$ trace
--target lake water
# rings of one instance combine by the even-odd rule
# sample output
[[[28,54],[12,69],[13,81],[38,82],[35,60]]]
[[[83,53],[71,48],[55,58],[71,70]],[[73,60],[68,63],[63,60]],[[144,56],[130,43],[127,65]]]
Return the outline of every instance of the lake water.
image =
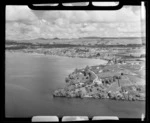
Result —
[[[70,115],[87,116],[91,117],[96,116],[117,116],[120,118],[140,118],[142,113],[146,114],[145,113],[145,101],[137,101],[133,102],[123,101],[119,101],[104,99],[103,100],[97,99],[93,99],[61,98],[53,98],[52,94],[53,90],[64,87],[65,83],[65,77],[70,73],[76,68],[82,68],[88,65],[96,65],[106,63],[105,61],[97,59],[77,58],[71,58],[56,56],[50,56],[40,55],[21,53],[14,53],[6,52],[6,64],[5,69],[6,67],[5,80],[5,107],[6,117],[30,117],[40,115],[56,115],[61,117],[63,116]]]

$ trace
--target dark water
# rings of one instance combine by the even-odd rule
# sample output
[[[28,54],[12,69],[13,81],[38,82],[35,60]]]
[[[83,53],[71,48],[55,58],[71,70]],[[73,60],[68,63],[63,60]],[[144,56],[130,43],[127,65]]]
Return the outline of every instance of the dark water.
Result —
[[[54,56],[34,55],[22,53],[12,53],[6,52],[6,89],[5,87],[6,93],[6,101],[5,108],[7,117],[29,117],[37,115],[55,115],[59,116],[70,115],[79,115],[92,117],[93,116],[117,116],[123,118],[140,118],[142,113],[146,114],[145,113],[145,102],[141,101],[134,102],[120,101],[115,101],[104,99],[106,100],[92,99],[79,99],[75,98],[71,99],[67,98],[53,98],[52,91],[58,88],[62,88],[66,82],[64,80],[66,76],[76,68],[84,67],[87,65],[95,65],[105,63],[105,61],[100,60],[75,58],[71,58]]]

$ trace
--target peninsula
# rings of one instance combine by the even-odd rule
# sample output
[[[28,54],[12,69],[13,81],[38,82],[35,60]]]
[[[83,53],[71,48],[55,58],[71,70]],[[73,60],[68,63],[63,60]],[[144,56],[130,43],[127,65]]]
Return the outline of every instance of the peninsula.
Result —
[[[53,96],[56,97],[78,98],[91,98],[102,99],[106,98],[116,100],[126,100],[130,101],[141,100],[145,100],[145,79],[143,74],[145,69],[145,64],[142,62],[137,62],[131,63],[123,61],[120,59],[112,59],[106,64],[108,65],[104,65],[90,66],[92,67],[87,66],[84,68],[80,69],[76,69],[70,74],[66,78],[66,84],[65,88],[61,89],[58,89],[53,92]]]

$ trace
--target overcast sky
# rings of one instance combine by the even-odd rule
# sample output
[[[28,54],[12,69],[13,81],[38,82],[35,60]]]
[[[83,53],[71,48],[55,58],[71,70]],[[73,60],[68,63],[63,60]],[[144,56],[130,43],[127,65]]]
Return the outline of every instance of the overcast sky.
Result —
[[[35,11],[31,10],[26,6],[7,6],[6,9],[6,39],[19,39],[17,40],[24,39],[45,38],[47,39],[52,38],[74,38],[95,36],[102,37],[126,37],[141,36],[141,10],[140,6],[133,6],[123,7],[122,9],[115,11],[78,11]]]

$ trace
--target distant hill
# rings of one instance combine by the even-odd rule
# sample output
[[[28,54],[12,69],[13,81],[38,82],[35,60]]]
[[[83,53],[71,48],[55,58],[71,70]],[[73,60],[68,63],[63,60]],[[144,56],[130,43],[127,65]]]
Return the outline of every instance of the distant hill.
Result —
[[[142,37],[81,37],[83,38],[75,39],[61,39],[57,38],[51,39],[42,38],[27,40],[6,40],[7,43],[7,41],[9,42],[13,41],[14,42],[18,42],[33,43],[37,43],[50,44],[48,43],[52,44],[54,43],[57,44],[69,44],[84,45],[95,45],[99,44],[108,45],[118,45],[123,44],[121,45],[134,44],[145,44],[145,42],[146,42],[144,37],[140,38]]]
[[[140,37],[81,37],[78,39],[138,39],[142,37]]]

